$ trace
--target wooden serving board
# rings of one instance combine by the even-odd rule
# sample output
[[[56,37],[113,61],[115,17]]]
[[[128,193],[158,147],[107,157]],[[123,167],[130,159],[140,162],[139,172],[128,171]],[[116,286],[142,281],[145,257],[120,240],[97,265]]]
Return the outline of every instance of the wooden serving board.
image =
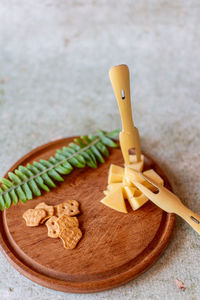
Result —
[[[129,214],[125,214],[112,210],[99,202],[103,197],[103,191],[107,185],[108,170],[111,163],[124,166],[120,149],[113,149],[109,158],[96,169],[87,168],[74,170],[70,175],[66,175],[65,181],[59,184],[49,193],[45,193],[40,197],[23,204],[12,205],[9,209],[0,214],[0,246],[3,253],[11,264],[21,273],[33,281],[46,287],[66,292],[84,293],[101,291],[112,288],[125,283],[135,278],[150,267],[164,250],[167,245],[172,232],[175,218],[173,214],[168,214],[164,212],[149,201],[140,209],[134,212],[128,207]],[[47,229],[45,225],[31,228],[26,226],[22,216],[25,210],[36,207],[37,203],[44,202],[53,206],[68,199],[79,200],[81,213],[78,217],[83,236],[76,248],[72,250],[64,250],[61,239],[52,239],[47,236]],[[71,142],[74,138],[64,138],[44,145],[33,150],[17,162],[9,171],[13,171],[19,164],[25,165],[41,158],[48,159],[56,150]],[[163,178],[167,187],[170,188],[169,182],[164,174],[154,162],[145,155],[145,169],[154,168]]]

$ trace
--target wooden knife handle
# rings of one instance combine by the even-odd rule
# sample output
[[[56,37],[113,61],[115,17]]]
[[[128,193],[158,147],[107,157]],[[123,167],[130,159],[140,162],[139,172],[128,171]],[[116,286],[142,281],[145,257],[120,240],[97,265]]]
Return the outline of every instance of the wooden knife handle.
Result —
[[[177,210],[176,213],[186,221],[200,236],[200,216],[195,213],[191,210],[185,206],[183,205],[182,204],[178,212]]]
[[[130,93],[130,84],[129,73],[129,69],[127,65],[122,64],[114,67],[110,69],[109,74],[109,75],[113,88],[118,104],[122,121],[122,126],[124,131],[131,131],[134,126],[132,116],[131,104]]]

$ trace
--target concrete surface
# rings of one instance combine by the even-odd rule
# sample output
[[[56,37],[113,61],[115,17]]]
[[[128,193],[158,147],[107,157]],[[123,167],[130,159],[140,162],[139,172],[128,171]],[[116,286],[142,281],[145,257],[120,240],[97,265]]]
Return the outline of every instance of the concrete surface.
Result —
[[[200,4],[198,0],[166,1],[153,0],[147,1],[112,0],[108,1],[51,1],[0,0],[0,158],[0,172],[1,176],[21,156],[35,147],[57,137],[94,132],[97,128],[112,129],[120,127],[120,117],[108,77],[108,71],[111,66],[122,63],[127,63],[131,70],[131,83],[134,100],[134,114],[135,122],[140,131],[143,149],[155,158],[168,175],[175,191],[189,207],[200,214],[199,164],[200,152],[200,29]],[[0,254],[0,291],[1,299],[17,300],[22,299],[36,300],[75,299],[87,300],[94,299],[200,299],[200,237],[185,223],[178,218],[171,242],[164,254],[150,270],[135,280],[119,288],[97,294],[84,295],[66,294],[44,288],[23,277]],[[187,288],[183,293],[174,284],[175,277],[184,281]]]

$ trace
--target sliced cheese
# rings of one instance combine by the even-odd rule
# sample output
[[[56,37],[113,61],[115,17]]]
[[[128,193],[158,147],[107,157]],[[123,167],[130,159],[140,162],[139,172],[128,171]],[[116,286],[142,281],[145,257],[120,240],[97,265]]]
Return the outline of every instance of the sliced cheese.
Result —
[[[112,183],[121,182],[122,182],[124,174],[124,168],[121,167],[113,164],[111,164],[109,169],[108,180],[108,184]]]
[[[109,195],[102,199],[101,202],[102,203],[107,206],[111,208],[120,212],[127,213],[127,210],[125,204],[123,193],[121,188],[117,188],[119,189],[116,189],[112,192],[109,193]]]
[[[136,188],[132,187],[124,187],[124,189],[126,193],[126,198],[131,206],[133,210],[137,210],[139,208],[148,201],[148,198],[143,194]]]
[[[153,180],[157,183],[161,185],[164,185],[164,181],[153,169],[149,169],[151,170],[148,170],[144,172],[143,173],[143,174],[148,176],[149,178]],[[143,185],[152,191],[154,192],[158,189],[156,187],[147,181],[145,180],[146,181],[142,182]]]
[[[133,169],[128,166],[125,167],[125,173],[124,171],[125,177],[126,175],[129,179],[130,181],[131,179],[139,182],[142,182],[144,179],[140,174],[139,172]]]
[[[129,156],[130,160],[130,164],[127,166],[139,172],[141,172],[143,170],[144,162],[144,155],[141,155],[141,160],[142,161],[138,162],[137,161],[136,155],[131,155]]]
[[[122,182],[120,183],[112,183],[107,186],[107,190],[109,193],[112,192],[117,189],[121,188],[122,190],[123,195],[125,195],[124,188],[124,186]]]
[[[102,192],[105,194],[103,195],[108,196],[110,192],[111,191],[106,190]]]
[[[139,171],[136,171],[128,166],[126,166],[125,169],[124,177],[129,184],[130,185],[132,184],[134,187],[134,183],[131,181],[136,181],[140,183],[141,183],[145,180],[144,179],[140,174],[140,173],[137,172]]]
[[[121,182],[119,183],[112,183],[107,186],[108,191],[109,190],[112,190],[120,188],[123,188],[123,183]]]
[[[135,196],[134,196],[128,200],[133,210],[136,210],[146,203],[148,200],[148,199],[145,195],[141,193],[141,195],[137,197]]]
[[[136,181],[143,184],[145,186],[151,190],[154,191],[156,190],[156,187],[155,187],[143,178],[141,174],[136,171],[128,167],[125,167],[125,175],[124,177],[128,179],[125,181],[129,182],[128,181],[132,183],[132,186],[134,186],[133,182],[131,181]],[[157,183],[163,185],[164,185],[164,182],[162,178],[152,169],[145,171],[142,173],[147,176],[151,179],[152,179]]]
[[[124,189],[125,193],[125,197],[128,201],[133,197],[136,190],[136,188],[135,187],[131,187],[125,186]]]
[[[123,168],[116,165],[111,164],[109,171],[107,191],[106,189],[104,192],[105,197],[100,201],[105,205],[111,208],[120,212],[127,213],[127,211],[124,199],[127,199],[131,206],[133,210],[136,210],[146,203],[149,199],[138,189],[137,189],[133,182],[136,181],[143,184],[152,191],[156,190],[156,187],[147,182],[139,172],[141,172],[143,167],[144,162],[144,158],[143,154],[141,162],[137,163],[136,159],[136,155],[130,155],[131,160],[131,164]],[[152,169],[149,170],[142,173],[159,184],[164,185],[163,179]]]
[[[123,180],[122,182],[124,186],[132,186],[132,184],[128,177],[124,175]]]
[[[142,173],[152,179],[157,183],[163,185],[164,185],[164,181],[153,169],[149,169],[151,170],[148,170]]]
[[[134,194],[134,198],[135,196],[136,198],[141,196],[142,194],[142,193],[137,187],[136,190]]]

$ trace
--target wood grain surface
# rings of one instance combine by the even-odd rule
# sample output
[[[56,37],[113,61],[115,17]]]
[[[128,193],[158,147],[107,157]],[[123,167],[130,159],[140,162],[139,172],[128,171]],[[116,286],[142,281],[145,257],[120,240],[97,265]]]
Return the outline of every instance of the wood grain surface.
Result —
[[[99,203],[103,196],[103,191],[106,187],[108,171],[111,162],[123,166],[123,161],[120,149],[112,149],[105,164],[101,164],[98,169],[87,168],[74,170],[70,175],[66,175],[65,181],[57,184],[56,188],[49,193],[43,193],[41,197],[29,201],[25,204],[20,203],[12,206],[0,214],[0,248],[8,260],[17,270],[30,279],[46,287],[67,292],[87,293],[100,291],[115,287],[134,279],[153,264],[166,247],[173,229],[174,221],[174,215],[165,213],[149,201],[140,209],[133,212],[127,204],[129,213],[125,214],[115,211]],[[33,228],[27,227],[22,217],[24,211],[42,202],[52,205],[58,204],[69,199],[79,200],[81,213],[78,217],[83,236],[76,248],[72,250],[64,250],[61,239],[52,239],[47,236],[47,229],[45,225]],[[33,150],[17,162],[9,171],[13,170],[20,164],[25,165],[41,158],[48,159],[56,150],[69,143],[74,138],[65,138],[44,145]],[[166,187],[170,188],[169,182],[164,174],[154,162],[145,155],[145,169],[153,168],[164,178]]]

